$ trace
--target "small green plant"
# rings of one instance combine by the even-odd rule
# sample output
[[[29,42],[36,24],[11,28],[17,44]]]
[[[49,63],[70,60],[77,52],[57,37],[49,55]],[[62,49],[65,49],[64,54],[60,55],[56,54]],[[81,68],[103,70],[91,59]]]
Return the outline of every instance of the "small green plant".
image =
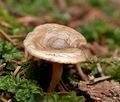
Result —
[[[12,44],[7,41],[4,40],[0,38],[0,59],[3,59],[5,62],[13,60],[21,60],[23,57],[23,52],[20,51],[15,48]]]
[[[22,79],[18,76],[20,75],[18,75],[15,77],[8,75],[6,76],[1,76],[0,79],[0,90],[2,90],[6,92],[8,92],[14,95],[14,99],[15,98],[17,102],[37,102],[35,101],[37,96],[38,97],[39,97],[43,95],[42,89],[32,82],[26,79]]]
[[[87,39],[89,41],[97,40],[97,42],[100,38],[100,37],[104,36],[105,33],[109,31],[109,27],[108,24],[107,26],[105,22],[97,20],[93,20],[95,21],[82,25],[84,26],[80,26],[82,27],[79,29],[81,32]]]

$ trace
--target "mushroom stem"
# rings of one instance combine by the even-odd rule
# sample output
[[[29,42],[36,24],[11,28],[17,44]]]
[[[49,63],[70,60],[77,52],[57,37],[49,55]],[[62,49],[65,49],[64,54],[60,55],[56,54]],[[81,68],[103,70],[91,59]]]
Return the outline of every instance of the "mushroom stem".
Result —
[[[87,81],[88,81],[88,77],[85,75],[81,68],[80,63],[77,63],[76,66],[77,69],[79,74],[82,79],[82,80]]]
[[[53,63],[52,76],[50,84],[48,90],[48,92],[50,92],[54,91],[56,87],[59,83],[61,79],[63,70],[63,65],[58,63]]]

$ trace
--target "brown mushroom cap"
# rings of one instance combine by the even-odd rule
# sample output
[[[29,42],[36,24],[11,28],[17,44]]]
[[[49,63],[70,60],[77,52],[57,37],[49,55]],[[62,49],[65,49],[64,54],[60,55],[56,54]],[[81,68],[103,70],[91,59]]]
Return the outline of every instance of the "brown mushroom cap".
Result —
[[[53,62],[55,62],[67,64],[75,64],[79,62],[85,61],[86,59],[86,57],[84,53],[81,48],[81,45],[85,45],[86,43],[86,41],[84,37],[78,32],[73,29],[72,28],[57,24],[44,24],[37,27],[31,32],[29,33],[24,41],[24,45],[27,51],[32,55],[38,58]]]

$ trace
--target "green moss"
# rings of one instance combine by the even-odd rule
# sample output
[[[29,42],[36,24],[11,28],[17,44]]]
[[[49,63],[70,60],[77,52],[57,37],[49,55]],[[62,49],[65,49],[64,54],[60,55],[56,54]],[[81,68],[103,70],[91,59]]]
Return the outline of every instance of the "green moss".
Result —
[[[88,1],[91,5],[99,8],[108,15],[111,16],[113,16],[116,11],[114,7],[113,9],[113,5],[112,8],[110,4],[111,2],[112,1],[104,0],[88,0]],[[112,12],[111,13],[111,11],[112,11]]]
[[[4,40],[0,38],[0,59],[3,59],[5,62],[13,60],[21,60],[23,57],[23,52],[18,50],[18,49],[15,48],[12,44],[7,41]]]
[[[112,79],[113,79],[120,82],[120,62],[118,65],[114,66],[114,67],[110,73],[111,77],[112,75]]]
[[[86,37],[89,42],[95,41],[106,44],[111,48],[113,48],[111,49],[119,47],[120,43],[120,39],[119,41],[120,38],[119,33],[120,35],[120,30],[119,28],[115,28],[107,23],[103,21],[99,20],[95,20],[92,22],[88,23],[81,26],[78,30],[79,31]]]
[[[33,0],[35,1],[31,0],[22,0],[18,2],[15,0],[6,0],[6,4],[12,7],[14,7],[16,12],[18,12],[23,15],[30,15],[30,14],[39,16],[43,14],[39,11],[41,10],[54,11],[55,9],[55,5],[51,2],[48,0]]]
[[[69,94],[65,96],[61,96],[55,93],[49,96],[45,96],[43,101],[41,102],[85,102],[85,100],[83,96],[76,96],[76,93],[74,92],[70,92]]]
[[[18,75],[17,77],[9,76],[1,76],[0,79],[0,88],[1,90],[9,92],[14,95],[14,97],[17,101],[18,102],[36,102],[35,99],[36,95],[38,97],[39,94],[39,97],[42,96],[42,89],[40,89],[37,85],[30,81],[26,79],[21,79]]]

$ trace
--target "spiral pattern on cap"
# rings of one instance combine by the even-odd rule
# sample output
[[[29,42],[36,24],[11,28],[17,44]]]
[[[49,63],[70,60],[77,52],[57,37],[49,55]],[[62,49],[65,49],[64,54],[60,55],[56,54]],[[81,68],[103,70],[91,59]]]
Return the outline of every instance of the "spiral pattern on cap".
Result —
[[[81,45],[87,44],[85,39],[80,33],[69,27],[63,26],[64,25],[52,24],[45,24],[37,27],[31,32],[28,35],[24,41],[24,44],[27,50],[33,55],[37,56],[34,52],[35,52],[40,54],[38,55],[43,58],[41,59],[46,59],[50,61],[54,61],[54,59],[56,63],[57,62],[57,58],[63,58],[64,60],[67,59],[67,61],[71,58],[73,57],[73,60],[77,60],[81,59],[78,57],[83,56],[81,53],[81,48],[80,50]],[[43,57],[42,55],[43,52]],[[34,51],[33,53],[33,49]],[[48,59],[47,57],[48,55]]]

